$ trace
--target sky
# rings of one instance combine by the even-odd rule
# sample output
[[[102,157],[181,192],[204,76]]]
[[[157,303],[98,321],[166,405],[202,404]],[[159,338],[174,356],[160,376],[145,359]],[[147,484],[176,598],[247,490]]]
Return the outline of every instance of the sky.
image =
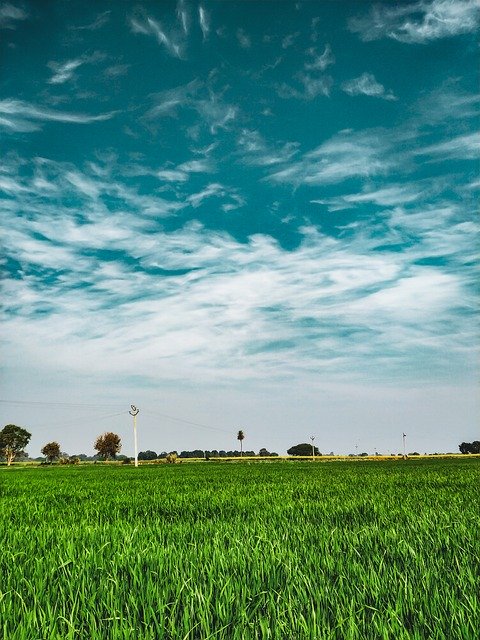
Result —
[[[478,215],[480,94],[477,69],[480,4],[475,0],[362,1],[158,1],[13,0],[0,3],[0,196],[3,233],[0,424],[17,423],[33,433],[28,451],[33,457],[47,441],[57,440],[65,452],[92,454],[95,436],[110,429],[123,437],[123,453],[133,455],[131,404],[138,406],[139,450],[236,449],[238,428],[245,431],[244,449],[282,452],[312,437],[322,453],[400,453],[405,432],[409,452],[458,451],[459,442],[479,439]]]

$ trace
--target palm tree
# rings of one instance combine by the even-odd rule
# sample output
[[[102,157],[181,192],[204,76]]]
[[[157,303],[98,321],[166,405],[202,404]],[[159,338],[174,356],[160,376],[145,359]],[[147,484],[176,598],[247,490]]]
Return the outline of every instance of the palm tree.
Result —
[[[240,443],[241,453],[241,458],[243,455],[243,441],[245,437],[243,430],[239,430],[237,435],[237,439],[238,439]]]

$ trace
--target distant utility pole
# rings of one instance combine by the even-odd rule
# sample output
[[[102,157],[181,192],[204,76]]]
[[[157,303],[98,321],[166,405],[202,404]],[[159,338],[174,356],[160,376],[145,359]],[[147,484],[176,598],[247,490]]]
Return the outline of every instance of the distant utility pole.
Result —
[[[312,460],[315,460],[315,451],[314,444],[315,436],[312,435],[310,438],[310,439],[312,443]]]
[[[133,416],[134,443],[135,461],[135,467],[138,467],[138,453],[137,432],[137,428],[136,419],[139,412],[139,410],[135,405],[131,405],[131,409],[128,413]]]
[[[403,433],[403,458],[406,459],[406,435],[407,434]]]

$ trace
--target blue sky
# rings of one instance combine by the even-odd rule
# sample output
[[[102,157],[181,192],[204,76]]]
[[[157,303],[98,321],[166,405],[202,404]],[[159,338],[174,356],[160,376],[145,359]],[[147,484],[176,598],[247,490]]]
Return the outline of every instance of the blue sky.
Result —
[[[139,405],[140,449],[236,448],[236,429],[246,431],[245,448],[265,447],[280,452],[314,434],[321,452],[400,451],[402,431],[407,432],[410,451],[455,451],[460,441],[478,439],[478,205],[479,95],[477,67],[479,4],[471,0],[427,0],[387,3],[321,1],[299,2],[12,2],[0,2],[0,130],[2,154],[0,188],[4,232],[1,420],[26,425],[34,434],[29,451],[34,455],[47,440],[58,439],[67,452],[91,452],[94,436],[109,428],[123,435],[125,453],[132,453],[129,404]]]

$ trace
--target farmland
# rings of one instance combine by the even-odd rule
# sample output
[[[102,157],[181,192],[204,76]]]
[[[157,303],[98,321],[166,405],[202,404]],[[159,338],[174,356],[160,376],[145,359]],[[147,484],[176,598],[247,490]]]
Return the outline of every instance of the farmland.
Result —
[[[273,639],[277,640],[477,639],[480,626],[478,587],[480,572],[480,459],[363,462],[337,462],[197,463],[140,467],[104,465],[0,469],[0,636],[9,640],[108,640]]]

